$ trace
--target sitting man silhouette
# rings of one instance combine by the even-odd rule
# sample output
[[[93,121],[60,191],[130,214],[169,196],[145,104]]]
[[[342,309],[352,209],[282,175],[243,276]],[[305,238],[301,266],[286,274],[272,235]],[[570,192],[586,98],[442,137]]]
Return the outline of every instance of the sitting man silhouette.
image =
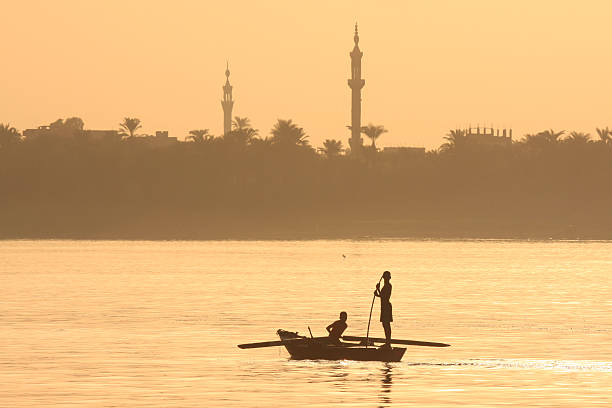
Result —
[[[340,338],[348,326],[346,322],[347,318],[347,313],[343,311],[340,314],[339,319],[331,324],[326,328],[329,334],[329,342],[336,344],[341,344]]]

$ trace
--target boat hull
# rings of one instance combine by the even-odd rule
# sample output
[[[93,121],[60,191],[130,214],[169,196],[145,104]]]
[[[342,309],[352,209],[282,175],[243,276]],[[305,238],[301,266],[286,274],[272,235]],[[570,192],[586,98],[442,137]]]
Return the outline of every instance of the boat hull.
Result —
[[[367,361],[400,362],[406,350],[407,349],[399,347],[383,348],[361,346],[354,343],[344,343],[340,345],[332,344],[323,339],[311,339],[297,335],[297,333],[280,330],[277,332],[281,340],[300,340],[288,342],[284,345],[292,359],[300,360],[309,359],[316,360],[320,359],[327,360],[346,360]]]

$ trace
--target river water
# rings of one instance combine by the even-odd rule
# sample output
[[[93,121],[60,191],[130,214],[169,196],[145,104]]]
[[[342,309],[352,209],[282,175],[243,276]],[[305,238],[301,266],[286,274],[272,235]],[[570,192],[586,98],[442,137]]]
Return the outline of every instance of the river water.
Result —
[[[294,406],[401,407],[512,406],[573,407],[612,406],[612,242],[442,241],[365,240],[361,241],[204,241],[200,242],[98,241],[0,241],[0,407],[169,407]],[[385,268],[392,272],[394,321],[392,337],[450,343],[452,348],[409,347],[401,363],[330,361],[292,361],[282,347],[240,350],[237,343],[274,340],[277,328],[321,335],[342,309],[349,313],[347,334],[365,335],[373,288]],[[371,334],[383,337],[375,304]]]

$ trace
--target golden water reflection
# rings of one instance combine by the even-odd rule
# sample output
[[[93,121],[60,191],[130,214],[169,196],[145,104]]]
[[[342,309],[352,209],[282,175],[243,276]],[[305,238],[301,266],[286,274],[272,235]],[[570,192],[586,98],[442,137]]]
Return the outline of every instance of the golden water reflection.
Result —
[[[393,368],[390,364],[386,364],[381,370],[381,389],[379,394],[380,398],[380,406],[381,408],[390,406],[392,402],[391,395],[391,390],[393,382],[392,377],[392,372]]]
[[[120,407],[294,407],[364,406],[401,407],[511,406],[574,407],[612,406],[612,354],[609,345],[612,334],[612,303],[609,299],[612,276],[612,243],[485,241],[390,241],[232,242],[134,242],[4,241],[0,249],[0,406],[14,408],[71,406]],[[278,328],[320,335],[341,310],[348,311],[348,334],[364,335],[374,285],[383,269],[393,270],[394,337],[446,342],[453,346],[443,349],[409,347],[401,363],[316,361],[291,361],[283,348],[240,350],[235,345],[244,342],[274,340]],[[371,333],[380,337],[383,329],[374,321]]]

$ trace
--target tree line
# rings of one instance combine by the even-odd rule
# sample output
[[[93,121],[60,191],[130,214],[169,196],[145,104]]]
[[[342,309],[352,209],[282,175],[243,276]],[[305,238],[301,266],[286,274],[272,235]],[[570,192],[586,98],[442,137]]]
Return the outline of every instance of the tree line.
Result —
[[[311,146],[307,132],[291,120],[278,120],[266,136],[253,127],[248,118],[235,117],[229,134],[214,137],[208,129],[193,129],[184,141],[158,148],[148,135],[138,134],[142,123],[136,118],[124,118],[117,132],[94,138],[85,131],[82,119],[70,118],[50,124],[45,137],[25,137],[9,125],[0,123],[0,237],[174,238],[220,238],[401,236],[459,237],[612,238],[612,189],[609,181],[612,170],[612,134],[608,128],[596,129],[597,139],[586,133],[549,130],[526,135],[513,143],[498,143],[494,135],[485,143],[461,129],[450,130],[440,148],[420,154],[380,151],[375,141],[387,131],[383,126],[367,125],[361,130],[372,142],[358,153],[347,151],[339,139],[327,139],[319,149]]]

